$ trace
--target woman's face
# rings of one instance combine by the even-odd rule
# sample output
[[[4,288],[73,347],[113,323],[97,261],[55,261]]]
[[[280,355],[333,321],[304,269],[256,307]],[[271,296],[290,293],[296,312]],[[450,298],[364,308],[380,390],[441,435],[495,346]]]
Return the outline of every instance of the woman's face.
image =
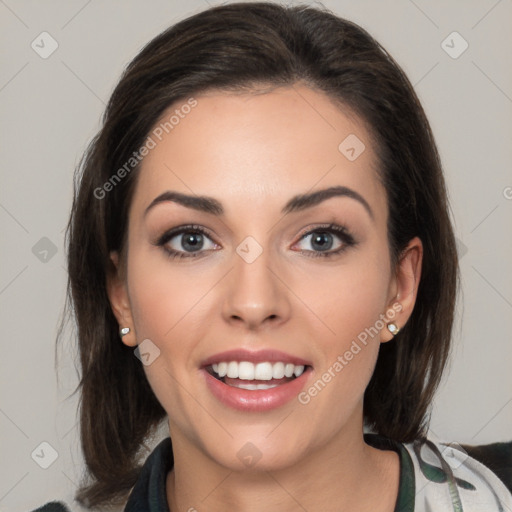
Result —
[[[164,129],[157,127],[150,134],[155,145],[144,158],[130,210],[126,278],[108,289],[119,324],[133,329],[122,341],[130,347],[141,343],[146,375],[155,394],[169,416],[170,433],[177,456],[183,448],[234,470],[246,467],[282,468],[361,432],[363,394],[373,372],[380,344],[393,338],[385,326],[390,320],[402,327],[414,303],[414,277],[397,278],[391,267],[386,228],[388,215],[386,193],[377,176],[377,163],[369,135],[361,121],[343,114],[327,97],[300,85],[261,94],[236,95],[218,91],[196,97],[195,107],[180,109],[181,104],[173,105],[162,119],[167,122],[176,109],[182,114]],[[405,275],[413,276],[414,258],[404,258]],[[186,201],[171,200],[174,192],[189,197]],[[336,193],[315,194],[330,189]]]

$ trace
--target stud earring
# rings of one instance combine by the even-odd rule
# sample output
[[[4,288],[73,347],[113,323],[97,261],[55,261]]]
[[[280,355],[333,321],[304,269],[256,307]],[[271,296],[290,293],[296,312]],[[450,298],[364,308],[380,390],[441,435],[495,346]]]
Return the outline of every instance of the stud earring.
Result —
[[[130,328],[128,327],[124,327],[120,329],[119,334],[121,338],[128,334],[130,332]]]
[[[394,323],[389,323],[387,326],[388,330],[394,335],[392,336],[396,336],[400,330],[396,324]]]

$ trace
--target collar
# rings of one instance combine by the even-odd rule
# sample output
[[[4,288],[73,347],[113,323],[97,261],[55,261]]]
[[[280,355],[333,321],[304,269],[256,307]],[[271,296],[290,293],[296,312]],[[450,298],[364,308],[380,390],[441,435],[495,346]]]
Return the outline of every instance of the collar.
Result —
[[[166,494],[166,479],[168,472],[172,469],[174,461],[173,456],[171,438],[167,437],[159,443],[148,457],[142,468],[138,479],[132,491],[125,507],[124,512],[169,512]]]
[[[398,453],[400,461],[399,488],[396,502],[394,512],[414,512],[416,490],[415,487],[415,475],[413,462],[409,453],[403,444],[375,433],[364,433],[364,439],[366,443],[375,448],[386,450],[392,450]]]

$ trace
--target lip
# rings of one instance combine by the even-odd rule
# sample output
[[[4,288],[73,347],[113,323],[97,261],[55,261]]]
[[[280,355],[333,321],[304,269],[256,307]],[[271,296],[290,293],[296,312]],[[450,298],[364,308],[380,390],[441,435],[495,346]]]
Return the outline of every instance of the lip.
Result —
[[[252,351],[244,349],[235,349],[212,355],[202,362],[200,369],[209,390],[216,399],[226,406],[236,410],[248,412],[259,412],[268,411],[282,406],[289,402],[297,396],[305,386],[312,372],[312,366],[310,361],[276,350],[267,349]],[[229,362],[231,361],[241,362],[247,361],[255,364],[263,362],[282,362],[306,366],[305,370],[300,376],[273,388],[262,390],[248,390],[230,386],[213,376],[208,370],[211,365],[221,362]]]
[[[245,361],[254,363],[267,362],[275,363],[276,362],[291,363],[295,365],[312,366],[310,362],[301,358],[279,351],[266,349],[266,350],[251,351],[244,349],[235,349],[213,355],[202,362],[201,369],[216,363],[235,361],[240,362]]]
[[[230,386],[224,383],[213,376],[204,368],[201,371],[206,381],[206,384],[211,393],[222,403],[227,406],[234,409],[247,412],[259,412],[268,411],[283,406],[297,396],[305,386],[312,372],[312,368],[308,366],[302,375],[290,381],[270,389],[262,390],[247,390]]]

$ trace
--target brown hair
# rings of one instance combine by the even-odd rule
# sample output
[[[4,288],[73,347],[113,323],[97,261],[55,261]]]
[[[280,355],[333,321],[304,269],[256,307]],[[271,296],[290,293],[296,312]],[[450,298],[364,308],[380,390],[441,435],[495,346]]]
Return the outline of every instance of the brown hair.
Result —
[[[125,249],[128,213],[137,175],[138,165],[106,194],[97,192],[144,142],[153,126],[170,105],[206,90],[254,91],[257,85],[276,87],[305,83],[360,116],[373,134],[380,175],[387,193],[389,211],[388,234],[392,265],[396,265],[405,246],[417,235],[425,248],[416,305],[407,324],[392,342],[381,345],[377,364],[364,398],[364,420],[374,431],[398,441],[408,442],[425,436],[430,405],[448,359],[459,270],[441,165],[431,129],[416,94],[401,68],[364,29],[325,10],[302,5],[287,7],[271,3],[234,3],[211,8],[185,19],[154,38],[127,67],[109,101],[101,129],[85,153],[75,175],[75,193],[67,231],[69,279],[66,307],[72,308],[77,325],[81,373],[79,386],[81,443],[89,479],[78,491],[77,500],[90,506],[125,500],[139,473],[138,457],[146,439],[167,415],[150,388],[139,360],[119,339],[117,322],[112,312],[106,290],[106,277],[113,270],[108,253]]]

